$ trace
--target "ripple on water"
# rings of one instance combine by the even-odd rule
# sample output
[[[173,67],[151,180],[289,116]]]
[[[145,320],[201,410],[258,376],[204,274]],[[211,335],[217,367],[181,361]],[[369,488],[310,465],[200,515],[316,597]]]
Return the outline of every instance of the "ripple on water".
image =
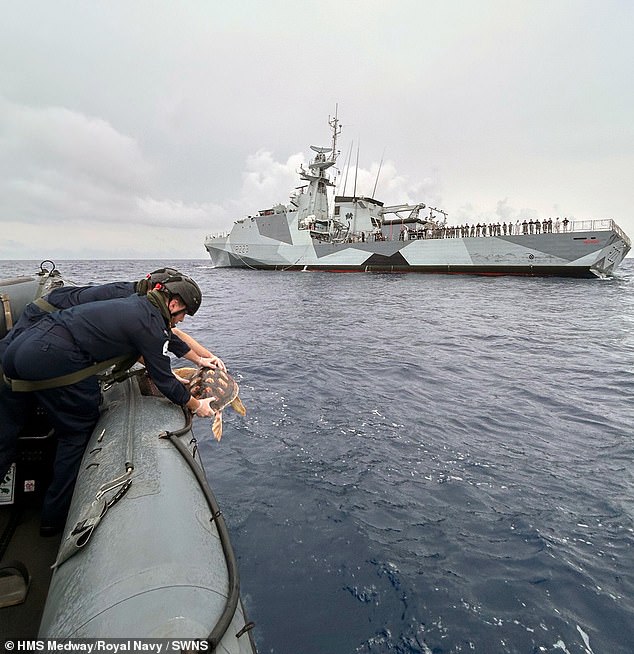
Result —
[[[208,476],[228,521],[241,575],[241,588],[261,652],[284,654],[419,652],[439,654],[465,652],[630,654],[634,636],[634,484],[631,475],[634,373],[634,266],[627,261],[620,279],[608,281],[470,278],[404,275],[329,275],[210,270],[206,262],[178,262],[200,281],[206,301],[186,328],[225,360],[239,380],[248,413],[244,419],[227,410],[222,443],[211,442],[208,423],[195,419]],[[166,262],[74,262],[67,267],[71,277],[83,280],[135,279]]]

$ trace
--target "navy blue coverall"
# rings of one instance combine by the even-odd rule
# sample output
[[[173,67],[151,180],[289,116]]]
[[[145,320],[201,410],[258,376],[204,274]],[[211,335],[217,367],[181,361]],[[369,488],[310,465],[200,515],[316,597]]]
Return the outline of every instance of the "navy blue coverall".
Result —
[[[5,385],[0,382],[0,480],[4,477],[16,456],[17,438],[26,421],[26,416],[35,410],[35,399],[33,393],[14,393]],[[55,289],[43,297],[48,303],[61,310],[89,302],[128,297],[135,293],[137,283],[121,281],[99,285],[76,287],[68,286]],[[31,302],[24,309],[20,317],[11,330],[0,342],[0,363],[4,353],[11,342],[24,331],[35,324],[50,313]],[[169,350],[178,357],[183,357],[190,348],[177,335],[171,333]]]
[[[42,298],[59,310],[65,309],[89,302],[105,300],[130,296],[135,293],[136,282],[115,282],[101,285],[76,287],[66,286],[54,289]],[[32,326],[49,313],[34,303],[30,303],[25,308],[17,321],[7,335],[0,340],[0,361],[9,344],[26,329]]]
[[[190,393],[173,375],[167,351],[170,343],[176,344],[161,312],[146,297],[134,294],[128,297],[87,303],[46,315],[11,341],[4,354],[2,363],[6,377],[27,380],[47,379],[84,369],[93,363],[124,355],[143,356],[145,364],[155,384],[163,394],[176,404],[184,405],[190,400]],[[100,391],[97,379],[93,376],[72,385],[34,392],[37,402],[47,411],[58,440],[52,480],[44,499],[41,521],[43,527],[62,527],[67,514],[84,449],[99,417]],[[0,400],[0,413],[8,413],[14,420],[7,425],[0,423],[0,474],[5,473],[13,459],[8,453],[15,454],[15,413],[5,394]],[[191,349],[179,339],[175,354],[181,356]],[[24,394],[9,392],[11,399]]]

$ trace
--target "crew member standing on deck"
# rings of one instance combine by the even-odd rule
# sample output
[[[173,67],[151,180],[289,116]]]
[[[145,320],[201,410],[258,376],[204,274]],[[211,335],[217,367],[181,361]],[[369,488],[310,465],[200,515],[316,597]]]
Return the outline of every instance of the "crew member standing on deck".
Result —
[[[77,375],[78,381],[34,391],[38,402],[45,408],[55,429],[58,441],[52,481],[45,495],[42,512],[41,533],[45,535],[56,533],[63,528],[84,449],[99,417],[100,389],[97,379],[90,369],[93,364],[121,356],[142,357],[150,375],[161,392],[174,403],[184,406],[201,417],[214,415],[209,399],[198,400],[173,376],[167,351],[172,328],[187,315],[194,315],[201,304],[202,295],[197,284],[184,274],[170,277],[147,294],[84,304],[47,315],[12,341],[5,352],[2,362],[5,376],[11,381],[44,381],[71,374]],[[0,440],[4,434],[0,425]]]

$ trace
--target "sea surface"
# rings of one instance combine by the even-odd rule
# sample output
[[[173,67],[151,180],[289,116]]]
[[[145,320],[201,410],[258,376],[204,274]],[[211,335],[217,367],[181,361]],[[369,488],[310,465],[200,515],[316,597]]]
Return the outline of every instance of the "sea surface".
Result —
[[[628,259],[613,279],[597,280],[213,270],[208,261],[57,261],[59,269],[74,282],[87,283],[139,278],[149,271],[169,263],[192,275],[205,291],[202,309],[181,326],[221,357],[240,382],[247,417],[226,410],[222,442],[213,441],[210,422],[196,418],[194,431],[201,442],[207,475],[227,520],[240,571],[242,595],[261,654],[507,653],[628,654],[634,651],[634,259]],[[0,275],[33,271],[33,263],[2,261]]]

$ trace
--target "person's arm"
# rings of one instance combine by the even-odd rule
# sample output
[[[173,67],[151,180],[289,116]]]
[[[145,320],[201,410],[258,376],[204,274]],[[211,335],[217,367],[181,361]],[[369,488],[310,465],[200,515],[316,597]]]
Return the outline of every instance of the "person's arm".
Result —
[[[174,334],[190,347],[190,349],[200,356],[207,357],[213,357],[212,353],[195,339],[191,336],[185,332],[177,328],[173,327],[171,330],[173,334]]]
[[[196,353],[192,350],[189,350],[183,357],[199,366],[211,368],[216,367],[226,372],[226,367],[221,359],[212,354],[209,356],[202,356]]]
[[[198,417],[210,417],[214,416],[218,413],[210,408],[210,403],[216,399],[215,397],[207,398],[200,400],[192,396],[185,406],[188,409]]]
[[[200,400],[194,397],[177,381],[177,377],[173,373],[169,364],[169,359],[164,353],[167,344],[161,345],[161,339],[148,334],[142,336],[138,342],[138,346],[143,356],[144,362],[153,381],[161,392],[174,403],[185,407],[200,417],[211,417],[217,413],[210,407],[210,402],[216,398],[207,398]]]
[[[217,367],[226,372],[226,367],[223,361],[206,348],[199,343],[192,337],[188,334],[177,328],[172,328],[172,334],[190,347],[190,351],[181,356],[186,359],[200,366],[207,367]]]

